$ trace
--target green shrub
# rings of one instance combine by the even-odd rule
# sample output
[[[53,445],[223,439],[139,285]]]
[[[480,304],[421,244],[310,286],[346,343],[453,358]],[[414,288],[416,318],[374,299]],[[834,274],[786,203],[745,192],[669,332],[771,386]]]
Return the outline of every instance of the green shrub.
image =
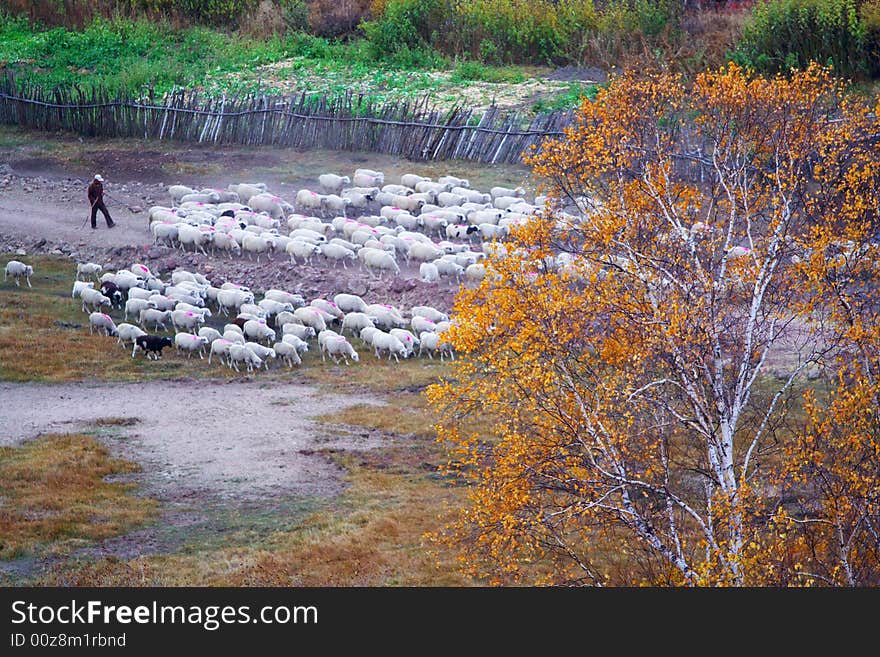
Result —
[[[180,15],[196,23],[216,26],[235,27],[239,24],[240,19],[256,7],[258,0],[129,0],[133,7],[156,13]]]
[[[450,77],[452,82],[475,81],[494,83],[510,83],[517,84],[525,81],[528,77],[522,69],[515,67],[490,67],[475,61],[463,61],[458,64]]]
[[[280,0],[280,5],[282,13],[282,18],[286,28],[289,32],[307,32],[309,29],[309,9],[304,0]]]
[[[880,0],[869,0],[860,5],[860,16],[863,32],[865,60],[870,74],[875,77],[880,75]]]
[[[680,3],[673,0],[609,0],[598,7],[593,0],[389,0],[373,3],[374,20],[361,25],[379,58],[402,49],[435,49],[455,58],[469,57],[488,64],[513,63],[538,63],[545,64],[568,63],[607,63],[618,57],[623,49],[646,39],[650,41],[669,31],[679,22]]]
[[[754,6],[750,19],[744,27],[742,37],[733,56],[734,61],[763,72],[785,72],[793,68],[804,68],[812,61],[833,67],[836,72],[847,76],[860,75],[870,72],[866,59],[864,31],[855,0],[769,0]]]
[[[361,26],[379,57],[387,57],[401,51],[415,52],[429,50],[433,47],[437,32],[442,28],[449,14],[450,6],[446,0],[391,0],[384,6],[384,13],[373,20],[362,23]]]

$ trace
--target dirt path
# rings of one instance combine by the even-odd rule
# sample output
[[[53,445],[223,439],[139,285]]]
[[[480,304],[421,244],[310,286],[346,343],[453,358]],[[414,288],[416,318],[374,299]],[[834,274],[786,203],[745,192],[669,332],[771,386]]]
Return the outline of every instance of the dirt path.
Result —
[[[359,403],[381,403],[377,399],[329,394],[309,385],[293,383],[170,381],[127,384],[0,384],[0,445],[14,444],[48,432],[94,431],[96,424],[104,428],[102,439],[116,455],[138,462],[144,470],[135,476],[144,493],[165,501],[207,496],[219,500],[262,500],[285,495],[332,496],[341,490],[340,470],[314,450],[324,449],[368,449],[381,445],[379,437],[367,431],[342,435],[327,435],[313,418]]]

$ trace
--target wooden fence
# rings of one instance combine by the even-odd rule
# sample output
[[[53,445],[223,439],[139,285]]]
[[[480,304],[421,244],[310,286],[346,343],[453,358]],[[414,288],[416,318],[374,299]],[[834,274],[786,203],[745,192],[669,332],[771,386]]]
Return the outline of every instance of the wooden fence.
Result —
[[[101,90],[47,90],[8,76],[0,81],[0,123],[50,131],[68,131],[91,137],[123,137],[219,144],[267,145],[300,149],[320,148],[380,152],[418,160],[464,159],[488,163],[520,163],[523,153],[546,138],[560,136],[564,127],[572,122],[573,110],[539,115],[528,121],[517,111],[505,111],[494,107],[479,111],[456,109],[446,111],[430,110],[426,99],[412,103],[394,102],[378,105],[360,95],[349,93],[332,98],[304,94],[288,96],[255,95],[214,98],[182,90],[159,98],[151,96],[137,99],[121,95],[113,97]]]

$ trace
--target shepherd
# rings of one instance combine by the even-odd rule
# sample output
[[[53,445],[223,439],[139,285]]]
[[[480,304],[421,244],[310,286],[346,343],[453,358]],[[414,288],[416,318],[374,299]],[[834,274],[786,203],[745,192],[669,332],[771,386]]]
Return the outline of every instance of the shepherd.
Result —
[[[87,194],[89,200],[91,204],[91,213],[90,217],[92,230],[97,228],[96,219],[98,210],[101,210],[105,218],[108,228],[113,228],[116,224],[112,219],[107,209],[103,199],[103,178],[100,174],[96,174],[88,187]]]

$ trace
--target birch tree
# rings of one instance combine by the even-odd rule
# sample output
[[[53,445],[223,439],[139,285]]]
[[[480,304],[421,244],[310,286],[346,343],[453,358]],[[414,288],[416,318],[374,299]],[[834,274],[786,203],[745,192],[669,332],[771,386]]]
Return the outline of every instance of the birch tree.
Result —
[[[767,80],[732,66],[698,76],[690,86],[672,74],[618,77],[594,102],[584,101],[576,124],[529,159],[552,199],[544,213],[515,232],[503,250],[489,258],[483,284],[459,294],[450,338],[461,356],[451,377],[428,390],[441,415],[439,438],[449,447],[449,467],[472,483],[470,503],[444,537],[460,548],[468,571],[496,582],[531,580],[550,583],[720,585],[878,583],[878,461],[878,249],[877,244],[880,168],[874,114],[820,67]],[[465,432],[463,427],[474,418],[489,423],[489,435]],[[837,451],[844,446],[861,467],[854,477],[851,462]],[[839,427],[840,418],[861,419]]]

